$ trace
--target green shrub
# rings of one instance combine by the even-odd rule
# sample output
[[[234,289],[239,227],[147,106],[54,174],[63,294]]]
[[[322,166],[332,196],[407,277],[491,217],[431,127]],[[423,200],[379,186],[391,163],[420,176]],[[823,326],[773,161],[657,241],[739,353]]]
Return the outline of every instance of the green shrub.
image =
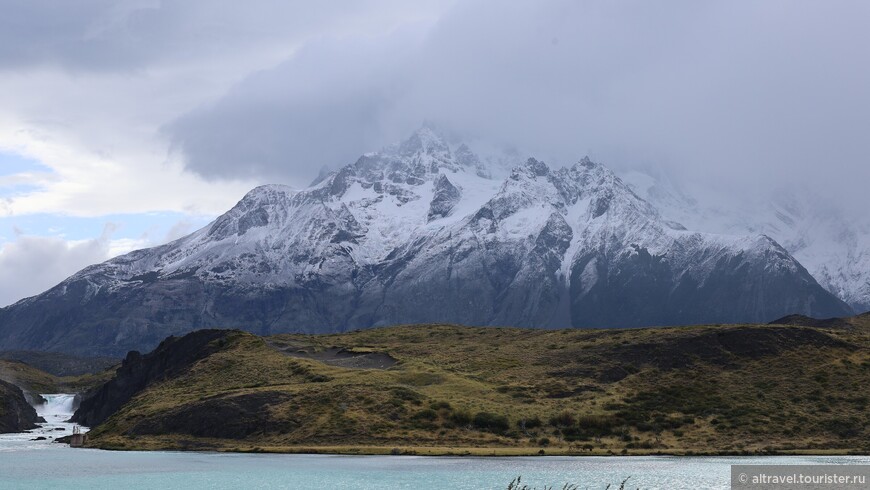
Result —
[[[523,429],[532,429],[537,428],[542,426],[542,422],[540,418],[536,416],[536,417],[525,419],[525,418],[517,421],[517,427]]]
[[[419,393],[406,388],[399,387],[393,389],[392,392],[394,399],[413,402],[412,403],[419,405],[422,397]]]
[[[568,411],[564,411],[552,417],[549,420],[550,425],[556,427],[570,427],[575,425],[575,419],[573,415]]]
[[[589,436],[577,427],[566,427],[559,429],[564,439],[571,442],[576,441],[588,440]]]
[[[509,427],[509,423],[507,417],[489,412],[479,412],[474,416],[473,423],[477,428],[489,431],[506,431]]]
[[[585,431],[597,436],[602,436],[611,434],[615,426],[620,424],[613,416],[598,416],[588,415],[577,418],[577,425]]]
[[[839,437],[845,439],[856,437],[860,434],[863,424],[857,419],[853,417],[848,418],[833,418],[823,421],[822,425],[824,429],[835,434]]]
[[[470,424],[472,420],[470,413],[464,410],[458,410],[453,412],[450,416],[450,421],[457,426],[466,426]]]
[[[452,409],[451,405],[448,402],[444,401],[435,401],[430,404],[430,408],[433,410],[446,410],[448,411]]]
[[[437,414],[434,410],[430,409],[423,409],[414,414],[412,418],[418,420],[425,420],[432,421],[437,419]]]

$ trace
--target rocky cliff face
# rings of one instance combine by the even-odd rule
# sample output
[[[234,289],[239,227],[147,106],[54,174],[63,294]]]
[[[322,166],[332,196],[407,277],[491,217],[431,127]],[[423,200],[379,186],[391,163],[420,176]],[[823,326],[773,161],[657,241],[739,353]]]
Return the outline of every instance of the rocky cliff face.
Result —
[[[507,172],[499,165],[487,165],[464,144],[454,148],[431,129],[423,128],[402,144],[369,154],[301,191],[277,185],[259,187],[207,227],[168,245],[135,252],[86,269],[45,293],[0,310],[0,344],[8,348],[52,350],[107,355],[154,347],[163,337],[205,327],[234,327],[262,334],[292,331],[328,332],[398,323],[446,321],[474,325],[507,325],[537,327],[634,326],[707,322],[765,322],[794,312],[823,318],[850,314],[850,308],[822,288],[792,256],[767,236],[735,236],[693,232],[664,218],[606,167],[585,159],[571,167],[556,170],[533,158]]]
[[[154,382],[174,377],[187,370],[197,361],[206,357],[222,348],[234,332],[227,330],[200,330],[180,338],[172,337],[165,339],[153,352],[143,355],[136,351],[130,351],[113,378],[92,392],[87,398],[83,400],[70,421],[89,427],[93,427],[101,423],[117,411],[132,398]]]
[[[37,414],[34,408],[28,403],[22,390],[13,384],[0,380],[0,433],[8,433],[21,432],[32,429],[37,427],[37,422],[45,422]]]

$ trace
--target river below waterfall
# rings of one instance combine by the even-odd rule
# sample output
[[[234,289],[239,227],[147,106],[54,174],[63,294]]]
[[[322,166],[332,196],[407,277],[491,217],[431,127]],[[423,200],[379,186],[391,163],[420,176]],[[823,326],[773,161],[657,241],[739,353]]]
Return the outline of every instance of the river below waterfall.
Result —
[[[38,428],[24,433],[0,434],[0,453],[6,452],[47,448],[54,443],[54,439],[65,436],[71,435],[76,424],[67,422],[72,416],[76,408],[75,403],[76,394],[40,394],[46,403],[33,406],[37,412],[47,422],[39,424]],[[79,426],[81,432],[87,432],[88,428]]]

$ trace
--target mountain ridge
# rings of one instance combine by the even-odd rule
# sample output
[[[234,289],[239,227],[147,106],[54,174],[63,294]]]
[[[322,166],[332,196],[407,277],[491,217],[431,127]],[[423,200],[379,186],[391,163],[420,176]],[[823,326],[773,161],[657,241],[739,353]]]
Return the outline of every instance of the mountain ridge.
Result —
[[[798,261],[770,237],[717,235],[690,231],[667,219],[608,168],[585,158],[569,168],[553,169],[532,157],[506,174],[499,165],[487,165],[464,144],[450,145],[430,127],[424,127],[402,143],[365,155],[303,190],[275,185],[258,186],[211,224],[170,244],[134,252],[82,270],[49,291],[0,310],[0,344],[6,349],[37,349],[120,356],[127,350],[154,347],[163,337],[207,327],[240,328],[264,335],[287,331],[332,332],[392,324],[437,322],[544,327],[636,326],[697,323],[765,322],[792,313],[829,317],[850,315],[851,309],[822,288]]]
[[[772,237],[800,261],[822,286],[852,307],[854,311],[870,310],[870,233],[870,221],[861,213],[838,205],[828,196],[809,185],[799,187],[787,186],[771,189],[768,195],[756,196],[743,196],[739,199],[703,182],[682,182],[662,171],[646,170],[625,170],[620,174],[638,194],[658,208],[664,216],[700,231],[729,234],[762,233]]]

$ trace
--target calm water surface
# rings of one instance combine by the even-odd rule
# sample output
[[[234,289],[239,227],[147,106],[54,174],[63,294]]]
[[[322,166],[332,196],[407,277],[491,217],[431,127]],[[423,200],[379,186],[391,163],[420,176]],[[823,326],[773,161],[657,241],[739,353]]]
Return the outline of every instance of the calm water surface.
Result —
[[[630,488],[678,490],[682,489],[729,488],[730,464],[870,464],[869,457],[627,457],[534,457],[508,458],[289,455],[161,452],[118,452],[71,448],[47,441],[32,441],[38,434],[0,435],[0,489],[138,489],[142,488],[181,489],[209,488],[220,489],[294,488],[315,489],[504,489],[512,478],[521,474],[524,481],[537,486],[552,485],[560,488],[566,482],[578,483],[581,488],[602,489],[609,483],[617,485],[622,479],[629,477]],[[70,428],[55,420],[39,431],[50,436],[67,433]],[[54,431],[60,425],[65,431]]]

